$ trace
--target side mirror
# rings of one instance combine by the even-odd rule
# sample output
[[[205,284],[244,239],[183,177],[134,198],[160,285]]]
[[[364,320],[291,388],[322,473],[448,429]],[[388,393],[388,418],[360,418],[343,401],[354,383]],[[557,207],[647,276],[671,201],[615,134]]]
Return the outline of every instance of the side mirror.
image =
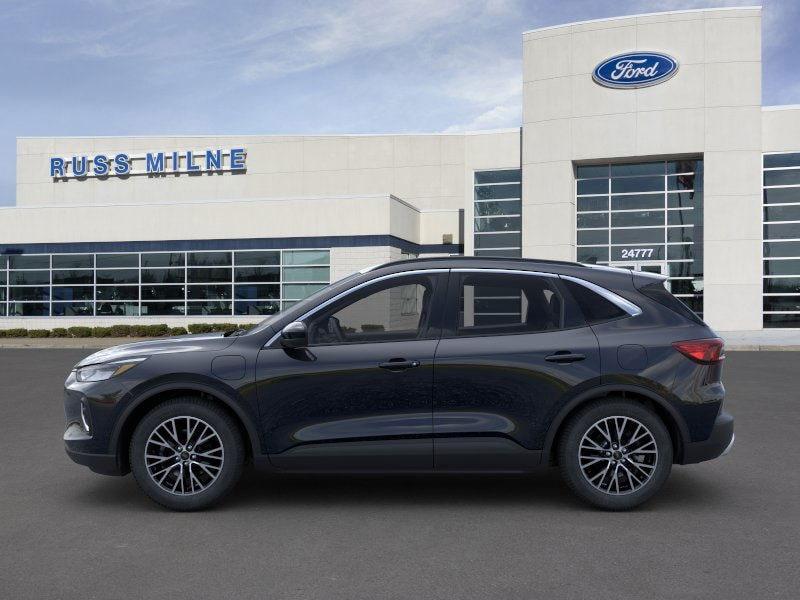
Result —
[[[281,332],[280,343],[284,348],[295,349],[304,348],[308,346],[308,334],[306,324],[299,321],[295,321],[285,326]]]

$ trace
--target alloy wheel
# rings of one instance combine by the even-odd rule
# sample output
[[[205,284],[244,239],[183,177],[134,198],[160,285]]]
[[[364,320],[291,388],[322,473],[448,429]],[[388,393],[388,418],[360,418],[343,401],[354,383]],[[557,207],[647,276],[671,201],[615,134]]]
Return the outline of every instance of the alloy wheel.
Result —
[[[193,495],[208,489],[218,478],[222,470],[224,462],[224,448],[220,436],[214,428],[204,420],[191,416],[178,416],[167,419],[159,424],[151,433],[145,445],[145,463],[149,476],[162,489],[174,495]]]
[[[609,416],[594,423],[582,437],[578,450],[579,465],[584,478],[597,490],[612,495],[623,495],[635,492],[644,487],[655,473],[658,460],[658,449],[654,436],[646,426],[634,418],[623,416]]]

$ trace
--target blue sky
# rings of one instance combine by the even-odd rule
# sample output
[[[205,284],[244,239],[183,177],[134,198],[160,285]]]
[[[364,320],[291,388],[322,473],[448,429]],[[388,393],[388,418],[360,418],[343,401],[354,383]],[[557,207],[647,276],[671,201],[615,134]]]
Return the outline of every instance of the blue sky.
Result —
[[[515,127],[521,123],[521,33],[527,29],[579,20],[645,12],[704,7],[753,5],[754,0],[434,0],[322,2],[143,0],[128,2],[113,0],[0,0],[0,46],[3,58],[3,84],[0,96],[0,204],[14,204],[16,136],[207,134],[428,132]],[[800,75],[795,58],[800,55],[800,3],[796,0],[764,1],[763,104],[800,103]]]

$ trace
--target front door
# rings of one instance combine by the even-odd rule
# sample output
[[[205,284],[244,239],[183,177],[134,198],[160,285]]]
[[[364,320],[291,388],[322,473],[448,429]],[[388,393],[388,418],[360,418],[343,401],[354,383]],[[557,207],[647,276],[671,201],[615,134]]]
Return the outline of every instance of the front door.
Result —
[[[258,393],[262,428],[272,464],[282,469],[323,471],[424,470],[432,468],[432,406],[433,360],[440,332],[438,323],[447,275],[447,271],[422,274],[397,275],[354,292],[305,320],[309,333],[309,347],[301,350],[287,350],[277,345],[261,350],[258,360]]]
[[[528,470],[538,465],[548,426],[569,395],[598,384],[601,370],[597,339],[557,277],[546,277],[532,274],[458,270],[451,271],[446,311],[446,326],[436,354],[434,395],[434,446],[435,468],[443,470]]]

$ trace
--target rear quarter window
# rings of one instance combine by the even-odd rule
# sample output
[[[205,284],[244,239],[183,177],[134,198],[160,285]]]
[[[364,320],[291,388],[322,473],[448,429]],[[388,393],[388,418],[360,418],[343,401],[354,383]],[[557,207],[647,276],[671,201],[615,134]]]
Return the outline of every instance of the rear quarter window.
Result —
[[[564,279],[563,283],[570,293],[581,310],[586,320],[587,324],[591,325],[616,319],[627,316],[626,312],[615,304],[579,283]]]

